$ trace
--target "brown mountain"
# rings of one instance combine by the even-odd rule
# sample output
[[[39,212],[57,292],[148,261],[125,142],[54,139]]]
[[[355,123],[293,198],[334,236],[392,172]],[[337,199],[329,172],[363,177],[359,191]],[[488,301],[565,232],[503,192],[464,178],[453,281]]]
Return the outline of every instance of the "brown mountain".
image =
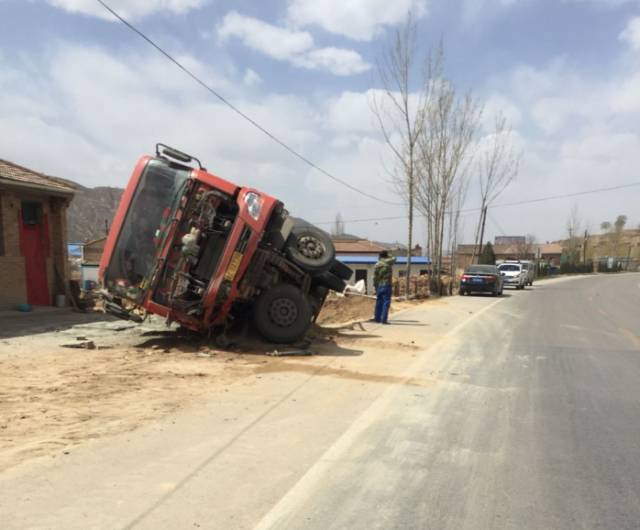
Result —
[[[87,188],[73,182],[77,189],[76,194],[68,209],[68,241],[74,243],[81,243],[105,237],[107,228],[111,223],[123,192],[122,188],[106,187]]]

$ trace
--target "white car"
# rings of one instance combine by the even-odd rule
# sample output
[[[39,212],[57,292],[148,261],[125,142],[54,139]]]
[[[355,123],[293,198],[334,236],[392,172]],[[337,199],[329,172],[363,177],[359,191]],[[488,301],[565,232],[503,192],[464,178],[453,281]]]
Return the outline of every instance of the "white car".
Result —
[[[524,289],[529,282],[528,271],[524,269],[521,263],[504,263],[497,266],[503,278],[504,286],[513,286],[517,289]]]

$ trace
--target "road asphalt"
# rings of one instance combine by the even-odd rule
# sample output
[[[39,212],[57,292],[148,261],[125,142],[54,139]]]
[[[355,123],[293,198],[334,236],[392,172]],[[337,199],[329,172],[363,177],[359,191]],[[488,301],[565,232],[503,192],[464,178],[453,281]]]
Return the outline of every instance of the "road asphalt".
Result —
[[[212,399],[128,433],[88,443],[62,458],[35,462],[0,474],[0,527],[4,529],[78,528],[343,529],[613,529],[640,528],[640,274],[618,274],[548,280],[523,291],[507,290],[504,297],[457,297],[428,303],[395,316],[390,326],[365,325],[365,331],[354,332],[354,342],[332,356],[287,360],[278,370],[259,372]]]

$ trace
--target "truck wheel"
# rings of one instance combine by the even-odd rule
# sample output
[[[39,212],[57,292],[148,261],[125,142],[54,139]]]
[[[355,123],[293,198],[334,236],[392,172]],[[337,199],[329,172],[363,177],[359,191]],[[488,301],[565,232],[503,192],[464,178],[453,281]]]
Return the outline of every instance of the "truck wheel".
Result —
[[[346,286],[345,281],[341,279],[331,272],[324,272],[316,277],[317,281],[321,284],[325,286],[334,291],[341,293],[345,290]]]
[[[310,225],[300,225],[293,228],[292,232],[287,241],[285,249],[288,256],[294,263],[310,273],[314,274],[326,271],[330,268],[334,260],[335,254],[335,250],[332,242],[329,236],[322,231]]]
[[[342,280],[347,281],[350,279],[354,272],[346,265],[338,260],[334,260],[330,270],[330,272]]]
[[[302,338],[311,324],[312,310],[311,305],[303,293],[295,286],[288,284],[280,284],[263,292],[257,300],[254,309],[254,322],[259,333],[267,340],[277,343],[292,343]]]

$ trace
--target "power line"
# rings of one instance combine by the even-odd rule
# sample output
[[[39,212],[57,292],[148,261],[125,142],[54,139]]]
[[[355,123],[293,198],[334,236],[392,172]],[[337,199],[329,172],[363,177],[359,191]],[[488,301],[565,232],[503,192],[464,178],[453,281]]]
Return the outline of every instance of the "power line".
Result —
[[[287,144],[234,105],[166,51],[149,37],[136,27],[129,22],[102,0],[96,0],[105,9],[132,31],[137,34],[166,58],[200,85],[212,94],[236,113],[290,153],[317,171],[336,182],[368,198],[384,203],[392,205],[403,205],[403,203],[398,203],[386,200],[365,192],[343,180],[333,175],[319,166]]]
[[[514,202],[491,205],[491,209],[529,204],[574,197],[597,193],[617,190],[640,186],[639,182],[594,189],[564,194],[561,194]],[[397,220],[406,218],[406,216],[390,216],[388,217],[367,218],[359,219],[344,219],[343,222],[348,223]],[[467,214],[481,211],[480,207],[465,209],[460,210],[460,214]],[[319,222],[314,222],[314,224],[321,225],[331,224],[336,221],[323,221]],[[423,218],[427,216],[420,214],[416,216]]]
[[[497,221],[491,214],[488,214],[488,216],[490,220],[501,233],[502,235],[506,235],[506,232]]]

